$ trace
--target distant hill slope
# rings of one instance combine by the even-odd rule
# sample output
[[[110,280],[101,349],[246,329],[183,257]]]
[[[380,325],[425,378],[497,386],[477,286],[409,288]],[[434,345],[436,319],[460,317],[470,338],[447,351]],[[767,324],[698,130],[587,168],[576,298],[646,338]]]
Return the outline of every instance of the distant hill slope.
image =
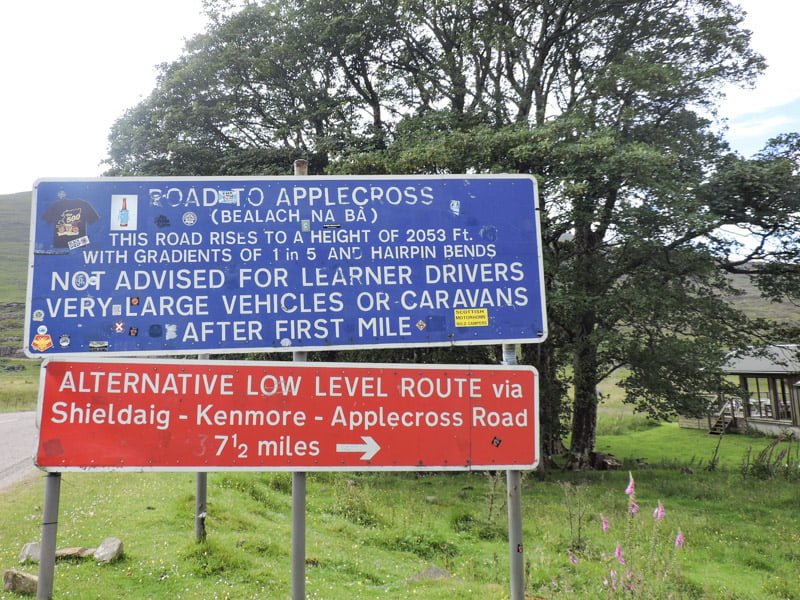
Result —
[[[742,291],[742,294],[732,299],[733,303],[741,310],[751,318],[761,318],[782,323],[800,323],[800,306],[788,303],[774,303],[767,300],[762,297],[757,287],[751,282],[749,277],[745,275],[732,275],[730,279],[734,287]]]
[[[25,252],[27,255],[27,246],[29,238],[29,232],[32,192],[20,192],[14,194],[0,195],[0,213],[3,217],[4,228],[2,236],[2,241],[21,242],[25,245]]]
[[[26,293],[30,227],[31,191],[7,195],[0,195],[0,222],[4,225],[0,237],[0,301],[0,356],[22,356],[24,307]]]
[[[25,299],[26,293],[30,228],[31,192],[21,192],[16,194],[0,195],[0,223],[4,224],[3,230],[0,236],[0,272],[0,356],[21,356]],[[761,297],[757,290],[745,276],[735,276],[732,281],[736,287],[744,291],[744,294],[733,299],[734,303],[751,316],[765,318],[783,322],[800,322],[800,307],[787,304],[776,304],[768,302]]]

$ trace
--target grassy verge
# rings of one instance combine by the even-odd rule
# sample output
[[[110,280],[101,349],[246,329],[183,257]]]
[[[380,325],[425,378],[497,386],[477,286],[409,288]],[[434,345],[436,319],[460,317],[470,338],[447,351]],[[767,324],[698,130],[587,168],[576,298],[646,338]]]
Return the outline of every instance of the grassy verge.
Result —
[[[703,469],[720,467],[730,470],[738,471],[749,452],[751,457],[770,443],[771,439],[766,437],[734,434],[719,436],[709,435],[705,430],[683,429],[673,422],[640,430],[634,430],[624,434],[598,436],[597,451],[610,454],[632,465],[640,465],[699,468]],[[786,443],[787,448],[791,445]]]
[[[35,410],[37,403],[40,361],[24,359],[0,358],[0,412],[10,412]]]
[[[627,436],[606,436],[599,441],[618,456],[636,457],[648,466],[633,467],[639,515],[630,516],[627,471],[572,473],[556,471],[525,477],[523,504],[527,594],[533,598],[591,598],[620,596],[629,571],[636,598],[800,599],[796,569],[800,555],[800,529],[796,528],[800,489],[794,475],[786,474],[771,479],[743,478],[737,467],[750,447],[759,449],[770,443],[768,439],[726,435],[724,458],[715,472],[702,468],[697,458],[709,451],[699,433],[666,425]],[[107,536],[122,537],[127,553],[122,561],[102,568],[88,561],[57,564],[56,597],[95,598],[288,598],[290,594],[290,474],[210,473],[208,541],[198,545],[193,539],[194,477],[190,474],[69,473],[63,475],[58,546],[94,546]],[[504,474],[451,474],[447,475],[320,473],[308,476],[306,597],[330,599],[413,598],[437,599],[509,597]],[[41,477],[0,496],[0,568],[14,568],[21,546],[39,537],[43,484]],[[438,580],[420,577],[432,565],[450,574]],[[657,523],[650,514],[660,500],[666,508],[665,519]],[[676,550],[673,542],[679,530],[685,535],[685,547]],[[601,531],[601,514],[611,523],[608,533]],[[618,544],[626,562],[623,567],[614,556]],[[610,587],[612,570],[620,587],[615,594]],[[669,444],[674,459],[660,460]]]

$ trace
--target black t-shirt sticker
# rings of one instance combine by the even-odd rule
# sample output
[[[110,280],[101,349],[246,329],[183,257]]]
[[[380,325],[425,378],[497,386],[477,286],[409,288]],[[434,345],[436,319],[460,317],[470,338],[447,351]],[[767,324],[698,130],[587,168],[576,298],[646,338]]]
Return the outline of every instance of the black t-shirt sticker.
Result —
[[[69,248],[71,242],[87,235],[87,224],[93,224],[99,220],[99,216],[91,205],[84,200],[66,199],[61,199],[49,206],[42,216],[45,221],[54,225],[54,232],[53,247],[58,248]]]

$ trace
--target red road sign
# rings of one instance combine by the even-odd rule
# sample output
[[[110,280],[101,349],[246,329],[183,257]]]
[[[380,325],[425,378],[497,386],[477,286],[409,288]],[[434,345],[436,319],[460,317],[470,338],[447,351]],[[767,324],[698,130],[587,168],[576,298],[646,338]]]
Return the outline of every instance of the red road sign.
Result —
[[[313,363],[161,360],[53,360],[44,361],[40,388],[38,414],[39,437],[36,464],[46,471],[86,470],[255,470],[268,471],[529,469],[538,464],[538,390],[536,370],[523,366],[426,366]]]

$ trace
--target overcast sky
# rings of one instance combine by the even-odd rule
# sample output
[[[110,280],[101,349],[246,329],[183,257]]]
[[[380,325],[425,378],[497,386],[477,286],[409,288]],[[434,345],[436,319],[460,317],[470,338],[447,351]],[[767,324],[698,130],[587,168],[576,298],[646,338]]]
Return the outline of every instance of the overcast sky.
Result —
[[[205,29],[201,0],[26,0],[4,4],[0,26],[0,49],[3,83],[0,99],[0,194],[29,190],[38,177],[100,177],[107,148],[107,137],[112,123],[154,88],[157,64],[177,59],[185,40]],[[769,138],[781,132],[800,131],[800,83],[796,63],[800,48],[797,24],[800,20],[800,0],[740,0],[749,14],[745,26],[753,31],[753,47],[765,56],[770,66],[754,90],[731,90],[721,112],[730,120],[729,140],[735,149],[748,156],[759,150]]]

